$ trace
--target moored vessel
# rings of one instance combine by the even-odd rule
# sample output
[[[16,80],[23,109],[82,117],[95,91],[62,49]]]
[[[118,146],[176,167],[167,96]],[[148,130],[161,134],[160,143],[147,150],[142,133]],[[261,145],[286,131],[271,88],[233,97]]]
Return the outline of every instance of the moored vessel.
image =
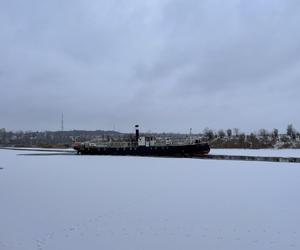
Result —
[[[172,139],[159,140],[153,136],[140,136],[139,130],[139,126],[136,124],[135,136],[128,140],[113,141],[101,142],[95,142],[91,141],[87,142],[77,143],[74,144],[74,148],[78,154],[89,155],[124,155],[147,156],[183,157],[192,156],[198,156],[207,155],[210,150],[209,144],[205,142],[201,142],[199,139],[191,140],[191,139],[183,141],[172,141]]]

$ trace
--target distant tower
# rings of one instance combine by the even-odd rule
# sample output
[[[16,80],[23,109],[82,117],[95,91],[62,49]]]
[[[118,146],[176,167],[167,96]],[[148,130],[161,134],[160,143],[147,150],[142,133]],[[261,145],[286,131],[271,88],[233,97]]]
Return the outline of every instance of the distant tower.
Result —
[[[61,131],[64,131],[64,115],[62,112],[61,121]]]

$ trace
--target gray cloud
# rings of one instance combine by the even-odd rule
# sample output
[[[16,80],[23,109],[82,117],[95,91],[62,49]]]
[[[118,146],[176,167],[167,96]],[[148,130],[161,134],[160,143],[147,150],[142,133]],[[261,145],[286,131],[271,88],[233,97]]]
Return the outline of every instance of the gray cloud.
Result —
[[[300,121],[297,115],[300,68],[300,33],[297,28],[300,18],[300,3],[293,1],[243,1],[239,0],[221,1],[170,0],[160,1],[52,1],[16,0],[0,3],[0,76],[1,96],[0,103],[1,127],[16,129],[59,129],[61,111],[65,113],[66,128],[110,129],[115,125],[117,129],[127,131],[138,121],[145,130],[160,131],[186,131],[192,126],[196,132],[207,126],[215,128],[238,127],[247,130],[254,130],[263,127],[284,129],[287,123],[291,122],[300,127]]]

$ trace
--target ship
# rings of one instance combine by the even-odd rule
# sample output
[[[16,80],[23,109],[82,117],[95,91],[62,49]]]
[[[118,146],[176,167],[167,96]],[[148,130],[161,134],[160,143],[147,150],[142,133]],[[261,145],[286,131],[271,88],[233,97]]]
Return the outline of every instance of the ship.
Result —
[[[175,141],[170,138],[165,138],[161,139],[150,135],[146,135],[140,136],[139,125],[135,125],[135,136],[133,136],[128,140],[123,140],[115,141],[109,140],[105,141],[97,141],[79,142],[75,143],[73,147],[77,152],[77,154],[84,155],[108,155],[131,156],[155,156],[176,157],[180,157],[203,156],[208,154],[210,150],[210,145],[206,142],[201,142],[200,139],[196,139],[192,140],[191,135],[187,140]]]

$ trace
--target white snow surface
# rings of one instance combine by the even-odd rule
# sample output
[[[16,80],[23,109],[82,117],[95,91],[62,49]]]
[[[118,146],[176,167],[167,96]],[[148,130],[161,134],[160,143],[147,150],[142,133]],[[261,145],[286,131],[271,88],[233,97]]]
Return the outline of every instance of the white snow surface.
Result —
[[[219,155],[235,155],[254,156],[269,156],[288,157],[300,157],[300,149],[216,149],[212,148],[210,152],[210,154]]]
[[[73,155],[21,156],[18,151],[0,150],[0,250],[7,250],[66,250],[99,249],[112,250],[169,249],[173,250],[246,249],[300,249],[300,164],[187,159],[138,157],[85,156]]]
[[[76,151],[72,148],[46,148],[24,147],[2,147],[4,148],[0,148],[0,150],[2,149],[11,150],[9,149],[13,150],[17,150],[24,151],[22,150],[29,151],[47,151],[45,152],[49,151],[51,152],[52,151],[57,152],[61,151],[62,152],[74,152]]]

